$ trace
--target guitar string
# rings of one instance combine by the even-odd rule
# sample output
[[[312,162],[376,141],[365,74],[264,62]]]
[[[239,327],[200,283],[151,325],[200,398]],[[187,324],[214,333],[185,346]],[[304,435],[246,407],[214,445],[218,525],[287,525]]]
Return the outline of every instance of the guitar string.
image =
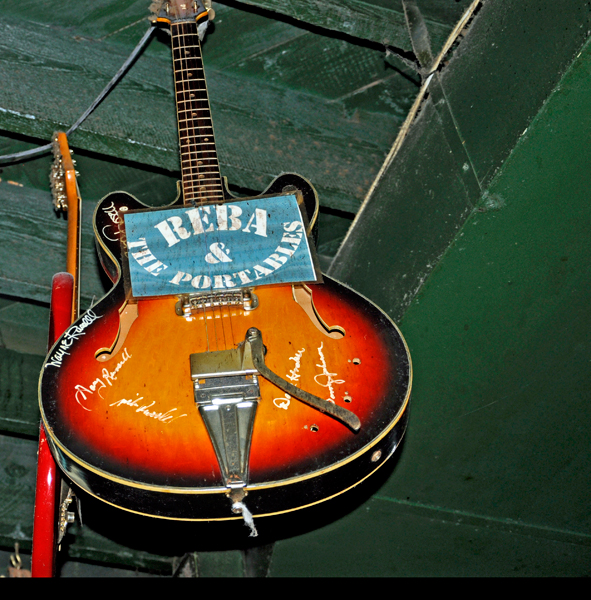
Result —
[[[205,179],[205,173],[210,174],[211,150],[205,145],[212,145],[215,158],[215,146],[213,142],[209,143],[209,138],[213,138],[212,122],[203,69],[203,64],[196,24],[192,23],[183,23],[179,28],[181,32],[179,54],[183,94],[183,103],[182,107],[184,127],[180,126],[181,115],[179,115],[179,137],[186,140],[184,156],[188,156],[188,164],[182,165],[183,188],[186,202],[187,196],[195,207],[195,194],[202,208],[206,205],[208,188],[212,184],[200,185],[201,180]],[[220,300],[219,318],[216,314],[215,296],[212,288],[210,295],[210,306],[216,350],[219,350],[218,317],[224,349],[227,345],[222,305]],[[206,303],[203,301],[203,315],[208,333]],[[204,228],[204,246],[208,249],[207,234],[208,228]],[[208,263],[210,285],[212,280],[211,267]],[[197,135],[195,131],[203,131],[207,132],[203,135]],[[193,48],[198,49],[197,56],[194,56]],[[214,184],[214,196],[219,193]],[[197,138],[204,138],[203,142],[197,143]],[[194,70],[197,77],[191,77]],[[190,176],[190,186],[186,184]],[[189,99],[193,96],[197,96],[195,100]],[[206,168],[200,170],[200,164]],[[191,108],[187,110],[187,103]]]
[[[199,107],[196,113],[199,120],[197,126],[198,131],[206,131],[198,145],[195,139],[197,167],[197,181],[191,181],[192,188],[197,184],[197,192],[201,200],[202,206],[219,194],[215,183],[212,190],[207,189],[213,184],[204,184],[205,173],[210,174],[212,158],[211,153],[215,153],[215,142],[213,134],[211,111],[209,103],[205,77],[201,46],[197,31],[196,24],[191,23],[192,27],[196,29],[191,36],[198,55],[194,60],[197,77],[195,83],[199,91]],[[222,306],[222,302],[220,298],[218,309],[219,316],[216,315],[216,309],[215,294],[212,286],[211,295],[211,309],[216,339],[216,348],[219,349],[218,338],[218,329],[221,329],[221,334],[223,341],[223,349],[227,348]],[[217,219],[217,212],[214,205],[209,204],[215,214],[210,216],[211,220]],[[210,284],[214,280],[211,275],[213,266],[209,263]],[[205,248],[210,248],[207,242]],[[194,134],[194,138],[198,137]]]
[[[196,48],[196,56],[192,56],[193,60],[193,68],[198,76],[194,81],[196,94],[195,107],[191,101],[191,127],[186,128],[193,130],[189,149],[190,153],[189,170],[192,176],[194,166],[196,173],[196,181],[191,176],[191,195],[196,194],[203,213],[206,205],[205,187],[199,185],[200,176],[202,175],[200,166],[207,166],[207,160],[205,152],[205,144],[209,141],[206,123],[204,138],[197,143],[196,129],[201,131],[203,127],[202,104],[204,103],[203,90],[199,84],[204,78],[204,72],[202,76],[198,62],[200,57],[202,69],[202,52],[195,23],[185,24],[194,31],[189,32],[191,47]],[[219,350],[218,335],[218,327],[216,322],[215,305],[215,298],[212,287],[209,295],[211,316],[216,346],[216,350]],[[204,227],[205,251],[210,247],[207,239],[207,228]],[[211,286],[212,280],[212,268],[208,262],[208,275]],[[204,313],[206,310],[204,301]]]
[[[193,168],[192,159],[191,144],[187,128],[181,128],[180,102],[182,102],[185,124],[187,120],[187,105],[190,105],[192,113],[193,109],[192,91],[187,78],[183,77],[183,61],[188,62],[186,58],[185,41],[182,23],[171,24],[171,42],[173,46],[173,67],[175,75],[175,89],[177,109],[177,119],[179,131],[179,143],[181,163],[181,186],[183,197],[183,202],[185,206],[190,202],[194,208],[198,208],[195,201],[188,192],[186,184],[185,170],[187,162],[190,172]],[[207,348],[207,352],[210,352],[209,329],[207,319],[206,301],[204,296],[202,304],[203,318]],[[207,235],[204,227],[204,234],[205,245],[207,248]],[[179,64],[177,69],[177,60]]]
[[[197,168],[197,184],[200,180],[203,186],[199,185],[198,190],[204,205],[207,199],[208,188],[214,187],[208,198],[215,200],[217,195],[221,205],[224,203],[224,197],[218,158],[216,149],[212,115],[208,97],[207,84],[205,76],[202,52],[198,34],[195,30],[191,34],[193,45],[198,51],[199,56],[196,60],[199,64],[195,65],[197,72],[196,84],[199,88],[201,93],[200,103],[204,106],[200,106],[200,112],[205,111],[204,115],[199,116],[200,121],[196,128],[200,132],[205,130],[206,134],[200,135],[193,134],[195,138],[203,138],[199,145],[204,169]],[[230,305],[224,307],[221,299],[217,307],[223,340],[224,350],[228,347],[225,318],[229,316],[230,336],[234,345],[234,339]],[[212,313],[217,342],[216,308],[212,289]],[[214,205],[215,217],[217,221],[217,212]],[[211,180],[215,183],[205,183]],[[196,183],[192,181],[192,187]]]

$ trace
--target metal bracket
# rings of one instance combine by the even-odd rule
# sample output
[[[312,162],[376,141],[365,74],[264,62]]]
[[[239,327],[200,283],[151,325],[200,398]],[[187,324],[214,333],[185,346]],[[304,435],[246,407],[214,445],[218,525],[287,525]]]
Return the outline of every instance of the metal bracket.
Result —
[[[74,502],[77,504],[77,499],[73,492],[71,487],[62,479],[60,489],[60,500],[58,520],[58,536],[57,543],[59,548],[66,534],[67,526],[75,521],[75,512],[69,510],[71,503]]]

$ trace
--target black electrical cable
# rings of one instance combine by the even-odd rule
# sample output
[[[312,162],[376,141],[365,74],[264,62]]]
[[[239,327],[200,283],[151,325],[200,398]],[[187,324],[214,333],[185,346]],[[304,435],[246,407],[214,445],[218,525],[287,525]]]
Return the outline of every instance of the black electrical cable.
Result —
[[[95,100],[73,125],[67,130],[66,134],[69,135],[78,128],[100,103],[118,82],[137,57],[149,40],[155,29],[154,25],[151,25],[136,46],[128,58],[111,80]],[[51,151],[52,147],[51,143],[39,147],[12,154],[4,155],[0,156],[0,162],[12,162],[38,155]]]

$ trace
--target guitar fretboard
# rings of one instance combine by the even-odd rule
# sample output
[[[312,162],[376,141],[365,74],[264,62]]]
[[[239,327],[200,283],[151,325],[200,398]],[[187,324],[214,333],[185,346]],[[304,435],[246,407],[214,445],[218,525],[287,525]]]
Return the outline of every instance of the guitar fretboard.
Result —
[[[223,202],[224,198],[222,183],[215,144],[213,126],[201,53],[200,44],[196,22],[181,22],[171,24],[172,51],[179,136],[183,199],[185,204],[207,204]]]

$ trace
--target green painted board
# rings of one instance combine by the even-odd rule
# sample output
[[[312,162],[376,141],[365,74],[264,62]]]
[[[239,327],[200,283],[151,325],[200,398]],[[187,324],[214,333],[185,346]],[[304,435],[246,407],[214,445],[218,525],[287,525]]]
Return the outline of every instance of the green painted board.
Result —
[[[235,5],[251,5],[279,13],[305,23],[335,31],[348,36],[355,37],[393,46],[408,51],[412,49],[407,32],[402,3],[388,0],[243,0]],[[462,0],[451,3],[439,0],[422,3],[422,10],[436,49],[441,48],[447,36],[465,9],[469,4],[469,0]]]
[[[323,205],[354,214],[380,165],[413,98],[415,84],[386,63],[384,50],[353,45],[254,14],[245,19],[241,11],[223,7],[216,25],[203,47],[222,172],[234,186],[262,191],[280,172],[296,171],[315,183]],[[117,19],[90,12],[97,21],[96,33],[89,37],[91,16],[81,20],[79,32],[70,15],[63,25],[54,12],[51,22],[42,26],[31,15],[31,4],[25,3],[21,8],[13,6],[0,25],[0,75],[5,83],[0,90],[0,129],[46,141],[56,129],[68,127],[81,115],[116,72],[148,25],[145,21],[130,20],[121,40],[115,27],[125,22],[125,9]],[[164,33],[152,41],[144,54],[70,140],[72,147],[174,171],[178,169],[178,149],[172,86],[171,57]],[[75,13],[80,16],[87,3],[75,3]],[[309,70],[302,69],[301,55],[305,55]],[[236,56],[236,48],[244,48],[242,60]],[[31,94],[30,81],[36,81],[35,94]]]
[[[352,512],[321,528],[277,543],[273,562],[275,575],[474,576],[588,576],[591,523],[588,507],[591,451],[589,390],[591,386],[591,315],[589,311],[591,256],[588,250],[590,168],[591,43],[587,43],[524,134],[399,322],[413,357],[414,377],[412,411],[406,439],[391,471]]]
[[[417,119],[395,163],[353,224],[328,271],[331,276],[344,281],[374,301],[395,319],[399,319],[439,258],[444,252],[471,210],[476,199],[470,196],[471,186],[464,181],[471,172],[463,170],[449,144],[444,124],[432,103],[428,101]]]
[[[17,541],[22,549],[30,552],[33,526],[37,441],[0,435],[0,501],[2,508],[0,515],[0,547],[10,551]],[[72,530],[72,537],[68,534],[64,541],[64,550],[67,554],[57,556],[60,563],[68,557],[96,561],[109,564],[129,566],[138,569],[170,574],[172,570],[172,556],[153,553],[134,547],[133,540],[124,546],[110,538],[97,532],[89,526],[85,526],[81,532],[77,524]]]
[[[27,436],[33,438],[38,437],[40,417],[37,399],[37,384],[44,357],[30,354],[23,354],[13,351],[0,348],[0,432]]]
[[[0,298],[0,347],[26,354],[32,354],[44,357],[47,351],[47,342],[49,315],[49,309],[46,305],[29,302],[21,302],[14,299]]]
[[[380,494],[369,500],[353,512],[312,532],[279,542],[275,545],[270,577],[505,577],[542,577],[551,575],[587,577],[591,551],[588,541],[568,539],[553,539],[514,524],[501,524],[460,514],[446,513],[393,502]]]
[[[386,487],[385,494],[426,504],[527,523],[540,528],[591,538],[591,520],[588,509],[590,470],[589,402],[591,348],[589,303],[591,258],[587,243],[591,220],[588,203],[591,153],[587,140],[591,122],[588,109],[591,98],[591,44],[587,44],[523,137],[402,320],[417,374],[412,421],[404,454],[395,477]]]
[[[334,259],[329,274],[348,283],[372,299],[396,319],[401,317],[410,302],[441,258],[495,173],[500,167],[579,51],[587,36],[586,22],[591,9],[586,1],[568,2],[570,10],[558,9],[563,3],[554,3],[546,10],[538,10],[539,2],[518,0],[484,3],[448,64],[442,71],[404,143],[371,198],[367,200]],[[555,40],[560,39],[560,52],[547,52],[547,40]],[[531,21],[534,33],[518,36],[518,28]],[[534,66],[530,64],[532,56],[544,57]]]
[[[65,270],[66,253],[67,223],[54,212],[50,194],[0,181],[0,217],[2,224],[2,236],[0,270],[0,294],[48,303],[50,296],[52,277],[57,272]],[[81,265],[83,306],[88,306],[93,297],[101,298],[105,290],[100,278],[98,261],[94,247],[94,235],[90,224],[92,212],[83,207],[82,248]]]
[[[443,78],[446,97],[454,117],[459,136],[469,156],[471,166],[483,187],[487,186],[571,63],[588,36],[591,25],[591,7],[588,2],[577,0],[561,0],[547,3],[536,0],[504,0],[500,2],[486,2],[481,11],[482,18],[475,19],[469,34],[471,39],[460,46]]]

